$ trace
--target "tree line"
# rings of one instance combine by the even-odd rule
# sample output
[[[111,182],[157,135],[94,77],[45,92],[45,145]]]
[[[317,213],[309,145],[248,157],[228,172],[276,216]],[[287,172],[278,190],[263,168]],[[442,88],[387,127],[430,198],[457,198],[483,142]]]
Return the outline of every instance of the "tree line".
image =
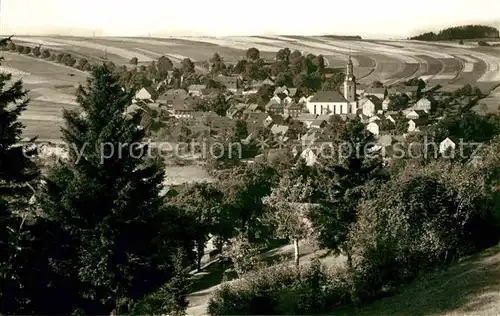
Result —
[[[431,32],[424,33],[410,38],[408,39],[415,40],[429,41],[452,40],[478,39],[480,38],[499,38],[499,33],[498,29],[490,26],[480,25],[465,25],[463,26],[459,26],[447,28],[442,30],[437,33]]]

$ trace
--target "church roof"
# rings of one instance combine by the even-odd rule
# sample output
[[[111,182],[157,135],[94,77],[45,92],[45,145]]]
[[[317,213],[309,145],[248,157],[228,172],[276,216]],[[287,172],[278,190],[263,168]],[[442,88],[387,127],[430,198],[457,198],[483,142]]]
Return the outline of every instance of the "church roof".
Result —
[[[326,102],[347,102],[343,95],[342,95],[337,91],[318,91],[309,102],[311,103],[315,103],[315,102],[319,103]]]

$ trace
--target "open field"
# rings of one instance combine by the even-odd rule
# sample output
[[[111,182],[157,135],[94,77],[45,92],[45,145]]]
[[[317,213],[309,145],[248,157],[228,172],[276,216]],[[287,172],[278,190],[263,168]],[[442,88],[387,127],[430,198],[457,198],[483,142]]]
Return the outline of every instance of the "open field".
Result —
[[[487,92],[500,83],[500,49],[493,47],[479,47],[476,43],[472,42],[461,45],[451,42],[430,42],[399,40],[344,40],[318,36],[287,36],[195,37],[146,38],[130,37],[100,37],[92,38],[49,36],[21,36],[13,39],[33,47],[40,45],[46,48],[71,54],[79,58],[85,58],[91,61],[100,61],[105,53],[108,59],[118,64],[127,64],[132,57],[137,57],[142,62],[149,62],[163,55],[168,57],[177,65],[186,57],[198,62],[209,60],[214,53],[219,53],[226,62],[234,63],[243,58],[248,47],[257,47],[261,52],[261,57],[268,60],[273,59],[278,50],[285,47],[305,53],[321,54],[325,57],[327,66],[336,68],[345,67],[347,59],[350,55],[355,66],[354,71],[359,82],[369,84],[377,79],[389,85],[415,77],[443,85],[461,85],[468,84],[480,86],[483,92]],[[71,92],[55,89],[57,85],[77,85],[85,82],[86,73],[62,65],[9,52],[4,52],[5,60],[0,70],[13,73],[15,78],[23,78],[27,88],[32,90],[31,99],[39,103],[33,105],[24,116],[28,126],[26,134],[36,133],[38,125],[42,134],[52,139],[59,135],[57,124],[46,124],[48,118],[56,120],[56,116],[64,106],[74,106],[74,99]],[[46,111],[51,114],[40,120],[35,120]],[[494,95],[489,102],[496,102],[498,96]],[[50,135],[52,129],[55,135]],[[60,109],[57,113],[53,109]]]

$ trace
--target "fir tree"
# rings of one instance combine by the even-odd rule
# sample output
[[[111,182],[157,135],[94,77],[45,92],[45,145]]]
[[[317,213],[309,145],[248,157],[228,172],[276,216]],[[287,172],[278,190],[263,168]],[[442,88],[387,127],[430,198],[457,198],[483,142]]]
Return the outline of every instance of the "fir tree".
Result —
[[[161,268],[163,261],[158,239],[162,223],[160,210],[162,201],[159,196],[165,171],[159,160],[146,157],[149,149],[141,144],[145,133],[136,124],[141,120],[139,111],[128,118],[123,113],[131,103],[133,92],[124,91],[117,78],[106,65],[94,67],[86,87],[79,87],[77,99],[83,111],[64,111],[65,126],[63,130],[63,138],[69,149],[69,159],[54,168],[49,175],[43,197],[44,209],[50,219],[60,225],[68,235],[69,244],[60,246],[75,249],[75,256],[65,263],[75,272],[67,272],[82,282],[82,295],[94,302],[98,300],[103,304],[92,311],[81,308],[87,312],[109,313],[113,310],[117,313],[126,312],[130,302],[157,288],[166,281],[164,272]]]

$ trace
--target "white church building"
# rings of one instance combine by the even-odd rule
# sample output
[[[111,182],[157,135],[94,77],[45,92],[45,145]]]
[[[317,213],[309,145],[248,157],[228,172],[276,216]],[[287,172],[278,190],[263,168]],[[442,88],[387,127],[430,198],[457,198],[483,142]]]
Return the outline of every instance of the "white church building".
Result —
[[[344,91],[343,95],[337,91],[320,91],[307,101],[306,106],[309,112],[312,114],[320,115],[325,114],[356,114],[358,106],[356,98],[356,80],[353,71],[353,64],[351,59],[349,56],[344,84]]]

